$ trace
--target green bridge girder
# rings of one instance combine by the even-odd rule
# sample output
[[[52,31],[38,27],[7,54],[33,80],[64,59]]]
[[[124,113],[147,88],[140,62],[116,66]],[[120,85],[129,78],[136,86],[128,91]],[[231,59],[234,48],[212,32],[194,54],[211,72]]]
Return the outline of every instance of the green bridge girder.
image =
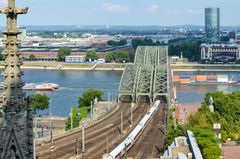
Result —
[[[164,65],[156,65],[155,68],[154,76],[153,93],[153,100],[156,100],[158,97],[163,96],[168,96],[168,81],[169,83],[168,78],[168,66]]]
[[[158,48],[153,46],[148,46],[147,48],[146,46],[145,58],[146,56],[145,61],[145,65],[153,65],[157,64],[158,54]]]
[[[153,80],[154,70],[154,65],[143,65],[140,67],[138,79],[137,81],[136,96],[137,101],[141,96],[145,96],[149,97],[149,100],[152,101],[152,88],[153,82],[152,78]]]
[[[157,57],[158,61],[157,61],[156,65],[167,65],[168,61],[167,62],[168,58],[168,47],[166,46],[162,46],[157,48],[158,49],[157,53],[158,51]]]
[[[135,97],[136,83],[139,70],[139,66],[138,65],[130,64],[128,65],[127,65],[125,69],[121,78],[119,89],[118,98],[119,101],[121,101],[122,96],[131,96],[132,100],[136,101],[135,100]]]
[[[145,63],[146,49],[146,47],[144,46],[139,46],[136,51],[135,58],[134,60],[135,64],[139,64],[140,65]]]
[[[123,73],[119,89],[119,97],[118,99],[120,102],[123,96],[130,96],[132,100],[131,101],[135,102],[141,98],[139,97],[148,97],[151,103],[158,98],[165,97],[168,99],[168,87],[169,83],[168,76],[168,46],[139,46],[136,51],[135,58],[135,63],[128,65]]]

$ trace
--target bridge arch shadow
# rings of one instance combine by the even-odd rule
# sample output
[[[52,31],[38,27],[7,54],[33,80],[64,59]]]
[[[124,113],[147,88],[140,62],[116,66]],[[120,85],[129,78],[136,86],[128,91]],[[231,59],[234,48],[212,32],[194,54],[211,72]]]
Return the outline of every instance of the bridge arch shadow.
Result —
[[[137,98],[137,102],[140,103],[144,103],[151,104],[152,102],[151,98],[147,95],[139,95]]]
[[[158,95],[155,97],[155,101],[158,100],[162,101],[160,102],[163,103],[167,103],[168,101],[168,99],[166,95]]]
[[[119,95],[118,101],[122,103],[129,103],[134,102],[134,99],[132,95],[121,95],[120,97]]]

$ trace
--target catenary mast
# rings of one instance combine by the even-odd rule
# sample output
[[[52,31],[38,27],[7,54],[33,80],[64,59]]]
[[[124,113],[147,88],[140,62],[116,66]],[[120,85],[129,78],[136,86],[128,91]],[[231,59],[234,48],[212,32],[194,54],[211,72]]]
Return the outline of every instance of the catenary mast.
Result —
[[[4,63],[5,69],[3,73],[4,78],[3,87],[2,102],[2,107],[4,115],[3,120],[0,126],[0,159],[33,159],[33,129],[31,99],[28,97],[24,99],[25,95],[23,92],[22,88],[24,84],[21,79],[21,77],[23,74],[20,68],[21,62],[19,58],[19,53],[18,46],[20,43],[16,37],[21,33],[17,27],[17,18],[18,14],[26,14],[28,9],[29,8],[15,8],[15,0],[8,0],[8,5],[6,8],[0,9],[0,13],[6,14],[7,20],[7,27],[3,34],[6,35],[6,40],[2,41],[6,45],[6,49],[2,52],[6,59]],[[27,108],[27,113],[25,113],[26,108],[25,110],[24,106],[28,107]]]

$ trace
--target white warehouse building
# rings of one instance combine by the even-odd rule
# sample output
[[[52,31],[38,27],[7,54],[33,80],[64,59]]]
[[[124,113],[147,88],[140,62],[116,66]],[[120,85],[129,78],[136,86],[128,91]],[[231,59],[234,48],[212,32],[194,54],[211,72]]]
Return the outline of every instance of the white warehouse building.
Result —
[[[84,63],[86,60],[86,55],[74,55],[72,56],[66,56],[65,61],[67,63]]]

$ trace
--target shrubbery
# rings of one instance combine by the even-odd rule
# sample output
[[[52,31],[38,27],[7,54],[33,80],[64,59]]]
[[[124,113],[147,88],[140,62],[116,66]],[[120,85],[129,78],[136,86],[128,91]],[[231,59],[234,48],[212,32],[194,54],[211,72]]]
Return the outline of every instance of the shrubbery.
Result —
[[[65,124],[65,130],[70,130],[71,128],[71,117],[72,115],[73,128],[75,128],[79,126],[79,123],[82,119],[87,118],[91,108],[91,101],[93,105],[93,103],[96,97],[98,101],[102,101],[103,99],[103,94],[104,94],[101,90],[89,89],[83,93],[82,97],[79,97],[78,103],[78,107],[76,107],[72,108],[71,114],[68,118]]]
[[[168,134],[166,138],[166,143],[167,145],[171,144],[174,138],[178,136],[182,136],[186,134],[186,130],[192,130],[195,136],[204,157],[205,158],[218,159],[221,154],[221,150],[219,147],[219,140],[215,136],[213,129],[213,123],[221,123],[221,128],[222,140],[225,141],[229,138],[235,141],[239,139],[240,131],[240,117],[239,119],[240,113],[240,93],[239,91],[233,92],[229,94],[222,92],[210,92],[206,94],[204,102],[201,107],[197,113],[190,116],[188,125],[177,125],[174,128],[174,119],[171,115],[168,125]],[[209,99],[212,95],[214,102],[213,104],[214,108],[214,112],[211,112],[209,108]]]

